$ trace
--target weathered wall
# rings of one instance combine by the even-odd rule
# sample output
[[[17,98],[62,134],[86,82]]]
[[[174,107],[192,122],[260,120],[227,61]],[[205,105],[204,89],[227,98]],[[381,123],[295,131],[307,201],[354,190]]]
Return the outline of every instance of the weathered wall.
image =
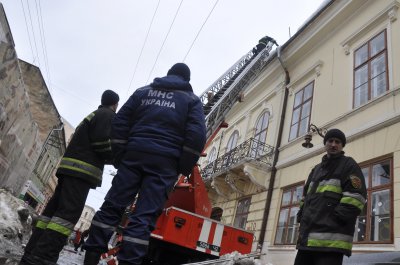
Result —
[[[55,168],[65,149],[65,141],[64,132],[52,135],[53,129],[62,128],[62,121],[45,83],[39,68],[26,62],[19,60],[16,53],[12,36],[3,7],[0,4],[0,186],[9,189],[14,195],[18,196],[27,180],[31,178],[35,190],[42,190]],[[47,174],[33,174],[33,172],[39,173],[38,169]]]
[[[38,67],[21,60],[18,60],[23,78],[24,85],[29,97],[29,107],[33,118],[38,126],[39,132],[39,136],[42,142],[44,142],[53,128],[56,127],[58,128],[62,122],[59,114],[48,90],[40,70]]]
[[[22,187],[29,176],[34,164],[38,157],[42,143],[39,137],[37,124],[33,120],[29,107],[29,98],[24,85],[15,50],[13,44],[11,34],[6,21],[4,12],[1,7],[0,12],[0,21],[2,30],[5,34],[6,38],[1,39],[0,44],[0,145],[0,186],[4,187],[11,190],[16,195]]]

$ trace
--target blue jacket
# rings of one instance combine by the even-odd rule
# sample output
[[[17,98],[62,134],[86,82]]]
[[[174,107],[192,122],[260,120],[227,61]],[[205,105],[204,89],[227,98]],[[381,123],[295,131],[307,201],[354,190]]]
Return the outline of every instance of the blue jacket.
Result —
[[[112,128],[112,141],[114,149],[119,149],[145,152],[168,157],[174,157],[181,161],[180,166],[179,173],[183,173],[188,174],[197,161],[206,141],[205,119],[202,105],[199,99],[193,92],[190,83],[175,75],[168,76],[154,79],[154,82],[147,86],[137,89],[129,99],[122,107],[114,118]]]

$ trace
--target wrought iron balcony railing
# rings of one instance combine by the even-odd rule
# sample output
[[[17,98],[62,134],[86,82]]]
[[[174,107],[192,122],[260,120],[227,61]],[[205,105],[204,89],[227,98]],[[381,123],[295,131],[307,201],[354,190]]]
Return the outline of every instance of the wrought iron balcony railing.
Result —
[[[215,160],[209,164],[201,170],[202,179],[206,180],[216,173],[225,171],[229,169],[242,162],[251,161],[258,161],[267,165],[271,165],[274,151],[274,147],[257,140],[252,137],[241,144]]]

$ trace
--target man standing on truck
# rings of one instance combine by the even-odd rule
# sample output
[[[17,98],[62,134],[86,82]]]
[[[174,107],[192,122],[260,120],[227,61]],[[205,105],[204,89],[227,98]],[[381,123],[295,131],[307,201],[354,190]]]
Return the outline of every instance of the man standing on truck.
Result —
[[[106,90],[102,95],[99,108],[87,116],[79,125],[76,129],[57,170],[58,184],[52,197],[49,201],[43,212],[39,217],[29,241],[25,247],[24,254],[19,265],[56,265],[60,253],[72,232],[81,215],[90,189],[101,186],[103,169],[106,163],[111,163],[112,157],[110,138],[111,123],[118,105],[119,98],[118,94],[111,90]]]
[[[366,202],[366,186],[363,174],[359,166],[352,157],[344,156],[343,148],[346,143],[346,138],[344,133],[338,129],[331,129],[325,134],[323,142],[325,146],[326,154],[322,157],[322,162],[315,166],[310,173],[303,190],[303,197],[300,203],[300,209],[297,215],[297,221],[300,222],[299,235],[297,243],[297,253],[294,265],[341,265],[343,260],[343,255],[351,256],[351,254],[354,230],[357,217],[361,212]]]
[[[137,89],[120,110],[113,121],[112,134],[112,145],[116,160],[115,165],[118,171],[100,209],[95,215],[92,221],[88,239],[83,246],[86,251],[84,265],[91,265],[98,264],[101,253],[108,252],[107,244],[115,229],[119,224],[126,207],[132,203],[138,193],[135,209],[129,217],[129,221],[123,232],[122,244],[117,256],[120,265],[129,264],[141,264],[143,258],[146,254],[151,233],[167,199],[169,193],[173,188],[179,174],[189,175],[196,163],[205,144],[206,137],[204,113],[200,99],[194,94],[190,82],[190,69],[185,63],[177,63],[168,71],[167,76],[155,79],[150,85]]]

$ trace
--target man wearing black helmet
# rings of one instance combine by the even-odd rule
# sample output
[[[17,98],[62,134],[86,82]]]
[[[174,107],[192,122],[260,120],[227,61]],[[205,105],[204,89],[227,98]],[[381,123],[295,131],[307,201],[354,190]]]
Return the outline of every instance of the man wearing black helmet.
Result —
[[[297,220],[300,224],[299,235],[297,245],[298,250],[294,265],[340,265],[343,261],[343,255],[351,256],[351,254],[354,230],[357,217],[361,212],[366,202],[366,187],[364,177],[360,168],[353,158],[344,156],[343,148],[346,144],[346,138],[343,132],[338,129],[331,129],[325,134],[323,142],[325,146],[326,154],[322,157],[322,162],[313,168],[306,182],[303,192],[303,197],[300,203],[300,209],[297,215]]]
[[[85,204],[90,189],[101,186],[103,168],[106,163],[110,164],[112,160],[111,144],[110,142],[111,122],[118,106],[119,96],[113,90],[107,90],[102,94],[100,107],[87,116],[79,125],[76,129],[56,172],[58,179],[58,184],[52,197],[41,215],[39,216],[30,239],[25,248],[24,254],[20,263],[22,265],[56,265],[60,252],[63,248],[67,239],[72,232],[76,223],[79,219]]]
[[[190,69],[185,63],[177,63],[168,71],[167,76],[155,79],[150,85],[137,89],[116,115],[112,128],[112,146],[116,156],[115,166],[118,167],[118,171],[100,209],[95,215],[92,221],[88,239],[83,246],[86,251],[84,265],[97,265],[101,254],[108,251],[107,244],[119,223],[126,207],[132,203],[138,193],[139,195],[135,204],[135,210],[129,216],[129,222],[123,233],[123,237],[121,247],[117,255],[119,265],[128,264],[140,264],[147,251],[151,232],[155,227],[156,220],[161,213],[169,192],[171,191],[180,173],[188,177],[197,161],[205,143],[205,120],[201,101],[193,92],[190,83]]]

